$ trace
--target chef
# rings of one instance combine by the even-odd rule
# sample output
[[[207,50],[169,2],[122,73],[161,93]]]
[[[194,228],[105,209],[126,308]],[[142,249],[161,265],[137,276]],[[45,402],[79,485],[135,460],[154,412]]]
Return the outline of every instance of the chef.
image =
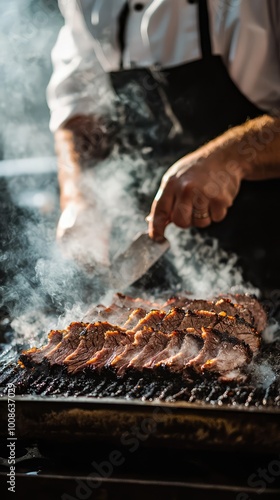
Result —
[[[54,135],[58,157],[62,215],[58,227],[58,236],[62,237],[77,224],[98,224],[93,200],[88,200],[85,188],[80,181],[81,174],[91,169],[94,178],[94,165],[107,157],[117,144],[121,152],[127,142],[147,158],[151,165],[161,156],[166,169],[161,178],[147,218],[151,238],[161,242],[167,225],[172,222],[182,228],[196,227],[203,228],[223,220],[237,195],[243,180],[255,181],[280,177],[280,2],[275,0],[59,0],[60,8],[65,20],[52,54],[54,70],[46,93],[51,113],[50,127]]]

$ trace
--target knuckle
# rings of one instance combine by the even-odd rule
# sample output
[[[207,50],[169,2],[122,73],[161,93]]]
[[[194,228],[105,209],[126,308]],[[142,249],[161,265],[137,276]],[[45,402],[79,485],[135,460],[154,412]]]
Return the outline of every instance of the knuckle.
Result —
[[[163,175],[162,180],[162,186],[169,187],[170,187],[174,186],[176,179],[177,181],[176,175],[169,172],[167,172]]]
[[[193,181],[185,180],[181,180],[179,188],[181,196],[186,197],[188,197],[195,188],[193,183],[191,182]]]
[[[231,197],[230,197],[225,194],[224,194],[220,196],[215,200],[219,206],[220,209],[223,209],[228,207],[232,205],[232,201]]]

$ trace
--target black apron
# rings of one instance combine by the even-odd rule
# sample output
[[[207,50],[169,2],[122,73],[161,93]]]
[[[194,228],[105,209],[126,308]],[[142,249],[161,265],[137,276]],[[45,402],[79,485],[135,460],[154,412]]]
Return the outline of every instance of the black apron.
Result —
[[[111,73],[111,82],[119,98],[119,115],[114,140],[120,144],[120,150],[133,149],[137,155],[141,150],[152,167],[160,163],[167,168],[178,159],[232,127],[265,113],[246,98],[231,80],[220,56],[213,55],[209,30],[209,21],[206,0],[200,0],[198,8],[202,59],[194,62],[162,70],[154,69],[134,69]],[[262,289],[280,289],[280,276],[279,241],[277,221],[280,210],[280,180],[258,182],[243,182],[240,192],[224,221],[213,224],[201,232],[218,238],[221,246],[226,250],[236,252],[240,257],[246,279]],[[139,199],[143,206],[143,211],[147,213],[155,192],[151,192],[149,199]],[[137,180],[134,187],[137,192]],[[141,175],[137,179],[141,183]]]

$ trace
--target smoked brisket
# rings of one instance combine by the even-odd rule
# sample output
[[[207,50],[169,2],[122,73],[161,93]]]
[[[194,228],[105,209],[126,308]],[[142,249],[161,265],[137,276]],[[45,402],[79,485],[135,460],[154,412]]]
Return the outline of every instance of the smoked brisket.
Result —
[[[31,348],[20,355],[20,365],[28,369],[43,363],[51,367],[61,366],[70,374],[82,372],[91,373],[109,369],[121,378],[127,371],[150,371],[164,369],[172,373],[180,373],[186,377],[191,373],[201,377],[213,373],[221,380],[227,381],[242,378],[247,366],[259,350],[261,337],[260,333],[266,324],[266,314],[257,299],[243,295],[235,295],[209,300],[192,300],[186,297],[175,297],[161,303],[131,298],[117,293],[113,304],[109,307],[98,306],[91,311],[92,322],[73,322],[64,330],[50,331],[48,344],[40,348]]]

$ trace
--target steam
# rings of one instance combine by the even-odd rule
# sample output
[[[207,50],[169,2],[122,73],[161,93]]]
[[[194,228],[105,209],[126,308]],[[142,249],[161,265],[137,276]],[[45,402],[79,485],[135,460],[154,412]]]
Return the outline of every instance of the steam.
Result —
[[[53,154],[53,140],[48,128],[49,114],[45,98],[45,88],[52,71],[51,67],[50,52],[55,40],[59,28],[62,24],[62,18],[58,14],[57,2],[53,0],[46,2],[42,0],[11,0],[7,2],[0,0],[1,10],[0,25],[1,35],[1,51],[0,56],[1,76],[0,87],[1,101],[0,154],[4,159],[37,156],[45,156]]]
[[[254,362],[251,366],[251,375],[256,385],[263,388],[264,389],[269,389],[270,387],[276,379],[276,374],[272,367],[267,361],[263,361],[262,363]]]
[[[271,318],[269,323],[267,327],[265,329],[262,335],[263,338],[266,343],[270,343],[275,342],[275,341],[280,339],[280,327],[279,323],[275,318]]]
[[[51,196],[41,198],[43,205],[39,207],[32,197],[18,196],[19,192],[31,185],[36,201],[35,176],[27,176],[24,183],[22,176],[6,178],[7,196],[11,199],[6,216],[6,244],[1,258],[5,265],[6,278],[1,287],[0,307],[7,309],[12,320],[11,325],[15,333],[12,341],[15,346],[39,346],[46,343],[48,332],[52,329],[63,328],[72,321],[81,321],[90,306],[100,303],[110,304],[114,290],[105,289],[96,267],[90,274],[77,262],[65,257],[55,242],[56,223],[59,215],[58,196],[56,202],[46,207],[57,189],[57,177],[52,173],[43,180],[38,180],[41,190],[43,185]],[[164,300],[169,296],[179,293],[208,298],[221,293],[260,293],[253,285],[245,282],[235,254],[229,254],[219,247],[218,241],[192,229],[185,231],[171,225],[166,229],[171,248],[151,274],[126,291],[133,295],[155,300]],[[97,205],[102,205],[104,217],[110,229],[109,238],[112,258],[129,244],[135,234],[146,227],[144,217],[148,211],[151,195],[151,188],[156,191],[162,172],[167,166],[160,164],[158,170],[154,158],[150,159],[146,155],[122,153],[113,150],[112,155],[94,168],[94,178],[87,172],[84,179],[85,184],[97,201]],[[256,385],[266,388],[275,380],[276,373],[268,361],[252,364],[250,373]],[[266,340],[276,338],[278,325],[272,322],[263,335]],[[84,226],[86,237],[91,229],[90,224]],[[91,237],[92,245],[99,235],[92,233]],[[139,203],[138,189],[142,195]]]
[[[17,195],[24,185],[22,177],[6,179],[9,196],[17,206],[10,205],[10,219],[6,225],[7,243],[1,258],[6,264],[6,278],[1,288],[0,307],[8,309],[16,335],[16,342],[35,344],[52,328],[65,326],[73,320],[81,320],[88,308],[93,304],[110,302],[114,291],[104,288],[97,265],[90,273],[77,262],[65,257],[55,242],[56,223],[59,215],[58,202],[46,211],[46,206],[40,207],[30,199],[28,207],[26,197]],[[171,244],[171,248],[161,262],[161,275],[155,279],[156,270],[152,270],[149,276],[127,291],[133,294],[157,299],[184,292],[200,297],[211,297],[217,293],[242,292],[259,293],[252,285],[244,283],[241,270],[237,265],[237,255],[229,255],[219,247],[217,240],[206,237],[193,230],[186,231],[170,226],[166,232]],[[146,229],[144,217],[148,211],[151,198],[150,190],[155,192],[162,174],[166,166],[161,165],[156,169],[154,158],[150,160],[143,156],[124,154],[114,151],[111,156],[94,168],[94,179],[91,171],[85,174],[85,184],[102,208],[102,212],[109,228],[109,244],[111,251],[111,259],[127,247],[137,232]],[[43,200],[53,199],[57,186],[56,176],[52,174],[52,179],[44,183],[51,198],[40,197]],[[91,245],[100,235],[93,232],[91,221],[83,226],[85,239],[90,236]],[[33,183],[32,191],[37,201],[33,176],[27,176],[25,186]],[[83,233],[76,245],[83,244]],[[145,279],[154,284],[147,287]],[[139,190],[142,203],[139,205]],[[151,161],[155,167],[152,171]],[[85,251],[89,247],[85,244]]]

